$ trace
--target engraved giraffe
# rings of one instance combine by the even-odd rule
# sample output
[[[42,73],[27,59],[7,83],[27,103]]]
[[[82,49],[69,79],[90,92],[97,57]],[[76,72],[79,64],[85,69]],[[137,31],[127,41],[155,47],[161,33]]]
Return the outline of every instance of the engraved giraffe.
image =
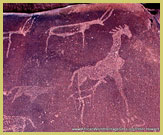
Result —
[[[130,116],[130,113],[126,96],[125,95],[123,90],[123,86],[121,74],[119,73],[119,69],[121,69],[124,63],[124,61],[119,55],[119,53],[118,53],[121,46],[121,37],[123,34],[129,37],[130,39],[132,36],[132,34],[128,26],[126,24],[122,27],[123,26],[115,27],[117,28],[111,30],[109,33],[112,34],[113,42],[113,46],[112,44],[111,50],[104,59],[97,62],[95,66],[86,66],[79,69],[73,72],[73,74],[71,78],[71,82],[68,88],[69,90],[71,86],[72,87],[75,76],[77,75],[78,87],[78,93],[79,97],[77,98],[79,101],[79,108],[81,108],[81,112],[80,119],[82,124],[84,124],[83,119],[85,103],[84,100],[86,98],[91,98],[98,86],[102,83],[107,83],[105,80],[106,77],[109,76],[115,79],[116,84],[122,98],[125,104],[125,107],[127,116]],[[93,92],[92,96],[91,94],[87,96],[82,97],[81,93],[82,93],[81,89],[80,88],[84,83],[87,79],[96,80],[97,82],[91,89]],[[74,98],[74,94],[73,94],[69,96]]]
[[[91,25],[95,25],[96,24],[101,25],[103,26],[105,21],[112,15],[113,9],[110,9],[110,8],[106,10],[100,18],[90,21],[88,21],[80,23],[71,24],[58,26],[54,26],[48,29],[45,33],[48,33],[48,36],[46,42],[45,52],[47,53],[49,41],[50,37],[53,35],[61,37],[66,37],[74,35],[78,33],[81,33],[82,35],[82,37],[83,49],[85,45],[85,31],[90,28]],[[64,30],[64,32],[60,32],[60,30]]]
[[[27,19],[22,27],[20,27],[17,31],[13,31],[3,32],[3,40],[7,40],[6,39],[8,40],[8,45],[6,54],[6,58],[8,58],[11,45],[12,44],[11,37],[13,34],[19,34],[25,36],[26,36],[27,33],[31,31],[30,30],[34,22],[35,18],[31,17]]]

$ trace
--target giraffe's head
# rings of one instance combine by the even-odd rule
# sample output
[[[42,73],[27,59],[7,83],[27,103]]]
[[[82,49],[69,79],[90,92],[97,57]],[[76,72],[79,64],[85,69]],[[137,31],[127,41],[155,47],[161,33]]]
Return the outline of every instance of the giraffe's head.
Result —
[[[125,35],[129,38],[133,37],[132,36],[132,34],[130,30],[128,25],[124,24],[123,26],[116,27],[109,32],[110,33],[114,35],[115,36],[121,35],[120,36],[124,34]]]
[[[124,28],[122,30],[122,34],[126,35],[127,36],[129,37],[127,38],[131,38],[132,36],[132,34],[130,30],[128,25],[124,24]]]

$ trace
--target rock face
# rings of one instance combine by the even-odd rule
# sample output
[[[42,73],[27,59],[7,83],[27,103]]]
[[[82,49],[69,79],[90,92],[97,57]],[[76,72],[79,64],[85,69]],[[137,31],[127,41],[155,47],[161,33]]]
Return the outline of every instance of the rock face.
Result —
[[[4,86],[4,131],[9,132],[68,132],[93,131],[112,132],[116,129],[121,132],[124,131],[159,131],[160,123],[160,86],[159,82],[160,78],[160,39],[158,23],[149,12],[139,4],[84,4],[80,5],[74,5],[63,8],[43,12],[30,14],[4,13],[3,50],[3,58],[4,66],[3,70]],[[86,128],[81,131],[77,128]]]
[[[21,12],[28,13],[26,12],[30,13],[43,11],[59,8],[63,7],[74,4],[72,3],[4,3],[3,6],[3,11],[6,12],[19,12],[23,13]]]

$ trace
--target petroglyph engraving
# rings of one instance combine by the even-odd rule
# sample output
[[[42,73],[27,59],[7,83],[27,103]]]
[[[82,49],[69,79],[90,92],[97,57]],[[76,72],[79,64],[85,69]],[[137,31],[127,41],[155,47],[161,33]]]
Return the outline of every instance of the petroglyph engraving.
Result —
[[[81,33],[82,35],[82,41],[83,45],[82,45],[84,49],[85,43],[85,31],[90,28],[91,24],[92,25],[98,24],[103,26],[105,21],[112,15],[113,9],[109,9],[107,10],[106,10],[104,14],[99,18],[95,20],[83,22],[81,23],[71,24],[59,26],[54,26],[47,30],[45,33],[48,33],[48,36],[46,42],[45,52],[47,53],[49,41],[50,37],[54,35],[56,36],[63,37],[63,38],[66,37],[74,35],[78,33]],[[60,32],[60,30],[64,30],[64,32]]]
[[[131,116],[133,117],[126,117],[124,120],[122,117],[121,121],[124,129],[125,128],[136,128],[143,127],[145,125],[145,121],[143,119],[139,118],[135,115]]]
[[[56,88],[54,87],[46,87],[32,86],[16,86],[11,89],[10,90],[10,94],[13,90],[17,89],[17,91],[13,98],[12,103],[16,100],[15,99],[21,96],[23,95],[21,94],[27,95],[25,96],[30,96],[30,101],[33,102],[34,102],[34,101],[37,97],[38,96],[45,93],[48,93],[54,90]]]
[[[13,130],[11,131],[16,132],[24,132],[24,130],[26,126],[26,121],[30,122],[30,124],[31,124],[33,128],[37,128],[36,127],[32,120],[29,118],[21,116],[8,116],[4,115],[3,118],[3,123],[4,123],[3,127],[3,131],[6,132]]]
[[[79,101],[79,108],[81,108],[81,116],[80,114],[81,123],[84,124],[83,119],[85,103],[84,100],[86,98],[90,98],[94,95],[96,90],[99,85],[103,83],[107,83],[105,80],[106,77],[109,76],[115,79],[116,84],[121,96],[122,97],[125,104],[127,117],[128,116],[130,116],[130,113],[126,96],[125,95],[123,90],[123,86],[121,74],[119,73],[119,69],[121,69],[124,63],[124,61],[119,55],[119,50],[121,46],[121,35],[125,35],[128,36],[129,40],[132,36],[132,34],[128,26],[125,24],[122,28],[122,26],[117,27],[109,32],[110,33],[112,34],[113,42],[113,46],[112,44],[111,50],[104,59],[97,62],[95,66],[86,66],[79,69],[73,72],[73,74],[71,78],[71,82],[67,89],[69,89],[72,87],[75,76],[77,75],[78,83],[78,93],[79,97],[77,98]],[[87,79],[95,80],[98,82],[90,89],[92,90],[92,94],[83,97],[81,94],[82,91],[80,87],[82,86]],[[69,96],[75,98],[73,94]]]
[[[16,31],[13,31],[3,32],[3,40],[7,40],[6,39],[8,40],[8,45],[6,54],[6,58],[8,58],[10,49],[12,42],[11,38],[13,34],[19,34],[25,36],[26,36],[27,33],[30,32],[31,29],[34,22],[35,18],[31,17],[27,19],[22,27],[18,28],[20,29]]]

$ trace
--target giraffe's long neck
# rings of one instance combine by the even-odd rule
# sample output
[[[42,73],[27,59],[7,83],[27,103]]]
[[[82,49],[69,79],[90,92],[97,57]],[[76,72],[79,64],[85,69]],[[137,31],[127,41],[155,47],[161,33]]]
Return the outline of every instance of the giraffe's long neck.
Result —
[[[116,32],[116,33],[112,35],[113,40],[113,44],[111,48],[110,53],[116,56],[118,55],[119,50],[121,46],[121,35],[123,35],[119,32]]]

